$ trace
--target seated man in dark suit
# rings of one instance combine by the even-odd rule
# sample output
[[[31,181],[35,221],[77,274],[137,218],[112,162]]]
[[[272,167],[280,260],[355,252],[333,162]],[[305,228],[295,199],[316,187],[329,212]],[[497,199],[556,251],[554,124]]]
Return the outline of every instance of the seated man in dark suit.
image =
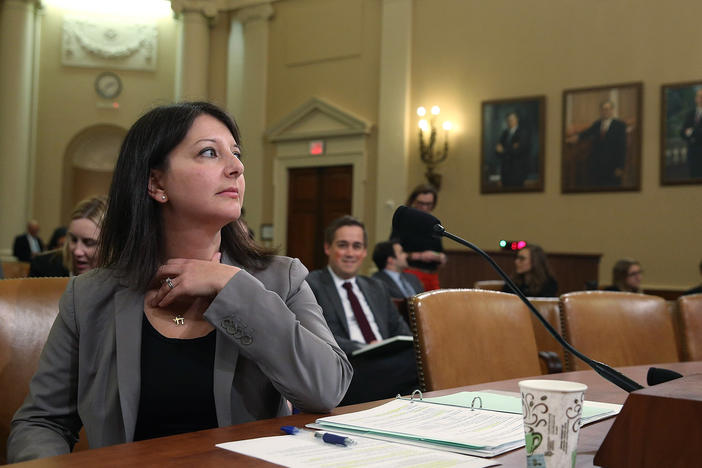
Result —
[[[352,358],[352,352],[371,343],[398,335],[411,335],[410,329],[395,307],[389,294],[383,284],[370,278],[357,275],[367,254],[367,235],[363,223],[350,216],[344,216],[332,222],[325,232],[325,251],[329,260],[327,268],[313,271],[306,277],[322,309],[327,323],[339,345],[349,357],[354,369],[354,376],[348,391],[341,403],[343,405],[393,397],[397,394],[410,394],[418,385],[414,354],[411,346],[396,351]]]
[[[371,278],[384,282],[392,298],[404,299],[424,291],[421,283],[415,275],[404,273],[404,269],[408,267],[407,258],[407,254],[403,249],[398,240],[382,241],[376,245],[373,254],[373,260],[379,270]]]

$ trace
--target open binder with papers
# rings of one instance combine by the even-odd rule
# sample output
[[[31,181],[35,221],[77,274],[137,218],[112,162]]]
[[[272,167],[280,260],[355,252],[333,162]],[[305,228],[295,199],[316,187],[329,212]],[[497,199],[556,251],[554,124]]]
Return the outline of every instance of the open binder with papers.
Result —
[[[341,433],[362,435],[368,437],[484,457],[492,457],[525,445],[520,396],[490,390],[478,392],[462,392],[435,398],[423,398],[418,390],[411,398],[397,398],[383,405],[364,411],[320,418],[308,427]],[[582,425],[618,414],[621,405],[586,401],[583,410]]]

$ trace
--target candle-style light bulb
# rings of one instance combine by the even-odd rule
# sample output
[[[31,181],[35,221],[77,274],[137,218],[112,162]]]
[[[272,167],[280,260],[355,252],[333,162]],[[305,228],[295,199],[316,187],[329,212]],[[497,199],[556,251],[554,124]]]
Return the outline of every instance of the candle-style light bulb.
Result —
[[[445,121],[442,126],[444,130],[448,132],[448,131],[452,130],[452,123],[449,121]]]
[[[417,108],[417,115],[421,117],[424,117],[426,114],[426,109],[422,106],[421,106]]]
[[[428,131],[429,129],[429,125],[427,120],[425,119],[421,119],[418,124],[419,128],[423,131]]]
[[[438,115],[440,113],[440,109],[438,105],[437,107],[436,105],[432,107],[431,110],[432,115]]]

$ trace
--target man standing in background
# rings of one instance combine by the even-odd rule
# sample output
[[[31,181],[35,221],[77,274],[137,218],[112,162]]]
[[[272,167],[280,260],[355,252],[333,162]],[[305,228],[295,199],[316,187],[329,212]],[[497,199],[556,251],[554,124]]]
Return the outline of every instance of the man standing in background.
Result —
[[[507,127],[502,133],[499,142],[496,146],[496,153],[501,163],[501,181],[502,187],[523,187],[527,175],[529,171],[529,159],[531,146],[529,132],[524,128],[519,126],[519,119],[516,112],[510,112],[506,117]]]
[[[687,144],[687,158],[689,170],[689,176],[692,178],[702,178],[702,89],[698,89],[695,95],[695,109],[687,113],[680,134]]]
[[[605,100],[600,106],[600,119],[596,120],[591,126],[582,132],[568,137],[567,142],[574,143],[584,140],[590,140],[592,145],[587,162],[585,185],[592,187],[620,187],[623,181],[626,159],[627,146],[626,123],[614,117],[614,103],[610,100]]]
[[[26,262],[30,262],[33,257],[44,250],[44,245],[42,241],[38,236],[39,228],[39,223],[35,220],[30,220],[27,224],[27,232],[16,237],[13,244],[13,254],[19,261]]]

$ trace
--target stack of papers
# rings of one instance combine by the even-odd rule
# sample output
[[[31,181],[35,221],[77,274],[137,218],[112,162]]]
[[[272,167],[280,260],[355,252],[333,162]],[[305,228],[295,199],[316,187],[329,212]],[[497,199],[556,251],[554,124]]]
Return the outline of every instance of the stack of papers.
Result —
[[[484,457],[491,457],[523,446],[525,442],[520,397],[500,392],[462,392],[441,397],[418,400],[397,399],[373,409],[342,415],[321,418],[307,427],[343,433],[363,435],[369,437]],[[586,402],[583,411],[583,425],[618,413],[622,405]],[[482,409],[471,408],[471,404],[478,396],[482,403]]]
[[[309,431],[302,431],[297,435],[268,437],[224,443],[216,446],[229,450],[290,467],[342,467],[355,466],[407,468],[433,466],[482,468],[499,464],[491,460],[469,456],[491,457],[525,445],[521,408],[521,399],[517,394],[489,390],[478,392],[462,392],[435,398],[415,399],[397,399],[372,409],[342,415],[320,418],[308,427],[351,436],[357,444],[349,446],[334,445],[322,442]],[[582,425],[620,413],[621,405],[586,401],[583,410]],[[478,396],[482,409],[475,403]]]
[[[250,456],[288,467],[313,468],[342,468],[354,467],[375,468],[423,468],[439,466],[445,468],[453,467],[474,468],[482,468],[498,465],[498,462],[464,455],[355,436],[356,445],[348,447],[323,443],[320,439],[315,439],[309,431],[298,435],[277,436],[230,442],[216,445],[224,449]]]

